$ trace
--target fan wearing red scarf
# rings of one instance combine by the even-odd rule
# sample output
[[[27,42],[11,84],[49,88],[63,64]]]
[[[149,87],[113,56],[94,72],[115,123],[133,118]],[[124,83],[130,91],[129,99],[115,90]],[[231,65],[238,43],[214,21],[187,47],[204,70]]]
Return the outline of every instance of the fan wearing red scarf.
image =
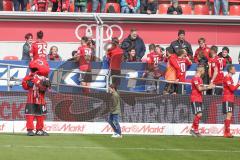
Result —
[[[45,97],[45,92],[50,88],[51,84],[48,78],[47,79],[50,70],[49,66],[47,62],[47,61],[40,59],[38,59],[31,61],[29,65],[30,73],[26,76],[25,77],[22,82],[22,85],[25,90],[28,90],[26,107],[25,108],[26,125],[27,131],[27,135],[30,136],[35,136],[33,135],[42,136],[48,136],[47,132],[43,131],[44,126],[44,122],[45,116],[47,112]],[[33,122],[35,118],[37,122],[36,124],[36,128],[34,128],[34,124]],[[34,134],[34,129],[36,129],[36,131]]]

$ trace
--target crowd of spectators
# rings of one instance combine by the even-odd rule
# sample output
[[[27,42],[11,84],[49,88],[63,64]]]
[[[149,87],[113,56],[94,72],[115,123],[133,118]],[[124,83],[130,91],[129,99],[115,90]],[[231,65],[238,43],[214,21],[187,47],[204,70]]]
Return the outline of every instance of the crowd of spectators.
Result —
[[[12,0],[14,1],[6,0],[0,0],[0,10],[3,10],[6,3],[12,3],[12,11],[36,11],[43,12],[47,11],[58,12],[93,12],[93,13],[97,12],[106,13],[104,12],[115,13],[119,12],[124,13],[130,13],[134,14],[138,13],[145,14],[155,14],[162,11],[159,5],[163,3],[161,0],[103,0],[47,0]],[[218,14],[228,15],[229,9],[229,4],[228,0],[214,0],[213,6],[210,0],[207,0],[204,5],[211,6],[213,13],[211,14],[220,15]],[[165,14],[170,14],[179,15],[183,14],[183,10],[181,6],[177,0],[169,0],[169,2],[163,1],[169,6]],[[188,1],[190,8],[195,8],[191,0]]]
[[[205,38],[202,37],[198,39],[199,46],[194,53],[191,45],[185,38],[185,30],[180,30],[178,31],[176,40],[172,41],[169,46],[165,49],[161,46],[157,44],[150,44],[146,55],[146,48],[143,39],[139,36],[136,28],[132,28],[128,36],[121,42],[115,37],[108,43],[107,43],[105,48],[106,54],[106,59],[108,62],[110,74],[111,76],[116,75],[121,75],[121,62],[146,62],[146,69],[142,76],[143,78],[152,79],[158,79],[161,77],[168,81],[186,83],[186,72],[189,66],[191,66],[193,62],[199,66],[204,67],[205,73],[202,78],[204,84],[213,84],[221,86],[223,70],[227,64],[232,64],[232,59],[229,54],[230,50],[227,46],[224,46],[220,52],[217,46],[208,46]],[[81,43],[79,48],[72,52],[72,58],[69,60],[76,60],[81,64],[80,70],[86,72],[91,72],[91,62],[96,61],[100,61],[100,58],[96,57],[94,40],[90,37],[82,37]],[[31,33],[27,33],[24,37],[26,41],[23,46],[22,60],[31,60],[31,51],[34,37]],[[165,87],[164,94],[181,94],[183,90],[183,85],[178,85],[175,83],[168,83]],[[51,46],[48,55],[46,50],[44,52],[48,61],[60,61],[62,60],[58,52],[58,46]],[[147,88],[146,90],[152,93],[157,91],[157,85],[155,81],[147,81]],[[166,70],[164,71],[160,70],[159,65],[162,63],[167,63]],[[112,83],[118,86],[120,82],[119,78],[114,78]],[[91,80],[89,74],[83,76],[87,83]],[[215,94],[219,95],[221,94],[221,90],[215,89]],[[85,67],[83,70],[81,67]]]

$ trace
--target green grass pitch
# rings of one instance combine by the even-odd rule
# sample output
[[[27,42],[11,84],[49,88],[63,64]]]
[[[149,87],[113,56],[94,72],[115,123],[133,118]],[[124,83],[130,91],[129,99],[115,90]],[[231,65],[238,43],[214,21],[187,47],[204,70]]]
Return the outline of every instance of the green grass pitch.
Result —
[[[121,139],[113,139],[108,135],[74,135],[52,134],[48,137],[30,137],[20,134],[14,135],[0,134],[0,160],[240,160],[240,143],[239,138],[227,139],[220,137],[206,137],[196,138],[188,136],[146,136],[126,135]]]

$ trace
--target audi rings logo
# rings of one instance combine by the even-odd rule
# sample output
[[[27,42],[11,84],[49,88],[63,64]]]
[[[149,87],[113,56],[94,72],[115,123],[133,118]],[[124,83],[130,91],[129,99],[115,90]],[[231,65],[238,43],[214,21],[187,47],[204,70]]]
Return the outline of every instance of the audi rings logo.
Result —
[[[103,32],[103,41],[108,41],[112,39],[114,35],[114,37],[118,37],[118,39],[122,39],[123,35],[123,31],[121,27],[118,25],[110,25],[104,24],[103,26],[102,24]],[[95,24],[88,25],[86,24],[82,24],[78,25],[75,31],[75,35],[80,41],[82,36],[94,37],[93,40],[97,39],[96,38],[96,34],[95,36],[94,33],[100,33],[95,29],[97,29],[97,25]],[[118,35],[115,34],[117,33]]]

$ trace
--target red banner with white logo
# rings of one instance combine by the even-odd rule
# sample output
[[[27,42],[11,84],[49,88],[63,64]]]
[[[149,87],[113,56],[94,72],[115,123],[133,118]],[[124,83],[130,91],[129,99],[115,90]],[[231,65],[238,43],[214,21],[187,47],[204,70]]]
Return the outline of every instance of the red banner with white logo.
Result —
[[[222,26],[210,25],[188,24],[149,24],[133,23],[135,24],[127,23],[119,23],[117,24],[104,24],[104,39],[105,41],[109,40],[113,37],[118,37],[122,40],[128,36],[131,28],[136,28],[140,37],[144,40],[146,44],[154,43],[165,44],[169,44],[177,38],[177,33],[179,29],[184,29],[186,32],[186,40],[193,44],[197,44],[197,40],[201,37],[205,37],[208,44],[221,45],[240,45],[240,33],[239,26],[227,26],[229,25]],[[24,35],[29,32],[35,35],[37,31],[42,30],[45,36],[44,39],[49,42],[79,42],[79,37],[89,34],[95,35],[96,24],[91,24],[83,22],[28,22],[16,21],[12,22],[0,22],[0,41],[24,41]]]

